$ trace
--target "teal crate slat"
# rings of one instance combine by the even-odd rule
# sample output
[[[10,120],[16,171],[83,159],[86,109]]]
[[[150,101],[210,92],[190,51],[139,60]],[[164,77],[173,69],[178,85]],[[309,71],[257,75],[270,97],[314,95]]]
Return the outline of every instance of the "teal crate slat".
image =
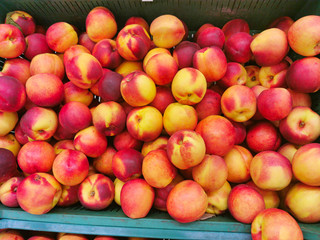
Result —
[[[192,34],[204,23],[211,23],[221,28],[228,21],[235,18],[242,18],[248,21],[251,30],[259,31],[264,29],[271,21],[281,16],[289,16],[296,20],[304,15],[315,14],[320,15],[320,1],[314,0],[184,0],[153,0],[153,2],[144,2],[140,0],[97,0],[93,1],[83,0],[0,0],[0,23],[3,23],[7,13],[16,10],[24,10],[34,16],[38,24],[48,27],[54,22],[65,21],[75,25],[85,31],[85,18],[89,11],[96,6],[106,6],[114,13],[120,29],[128,18],[132,16],[142,16],[150,23],[155,18],[163,14],[173,14],[185,21]],[[7,208],[0,204],[0,229],[7,228],[26,230],[32,230],[100,235],[147,237],[154,238],[179,239],[215,239],[220,240],[236,239],[240,240],[251,239],[250,232],[250,225],[237,222],[231,216],[227,214],[201,221],[184,224],[179,223],[171,218],[167,213],[154,210],[150,212],[146,218],[138,219],[131,219],[125,216],[121,209],[117,206],[110,206],[107,210],[97,211],[90,211],[78,205],[68,208],[62,208],[56,207],[48,213],[43,215],[32,215],[19,208]],[[320,239],[320,224],[309,224],[299,223],[305,239],[313,240]],[[312,94],[313,107],[319,114],[320,110],[320,94]],[[0,71],[4,60],[0,59]],[[293,59],[300,58],[296,54]]]
[[[93,211],[87,210],[78,205],[73,207],[65,208],[61,208],[57,207],[48,213],[41,215],[33,215],[26,212],[19,208],[10,208],[0,205],[0,228],[28,229],[32,230],[61,232],[62,231],[73,233],[94,234],[100,235],[109,234],[116,236],[131,236],[157,238],[182,239],[251,239],[250,232],[251,224],[243,224],[234,220],[231,216],[227,214],[205,220],[182,224],[172,219],[167,213],[154,210],[149,213],[146,218],[136,219],[131,219],[125,216],[121,209],[117,206],[112,206],[106,210],[98,211]],[[311,224],[299,223],[304,235],[304,238],[310,240],[316,240],[320,239],[320,224]]]
[[[306,239],[315,240],[319,240],[320,238],[320,225],[319,223],[315,224],[311,224],[299,223],[300,226],[303,232],[304,238]]]
[[[35,221],[18,220],[2,219],[0,222],[0,226],[4,228],[27,230],[49,231],[52,232],[63,232],[83,234],[96,235],[126,236],[139,237],[157,238],[162,239],[185,239],[183,240],[192,239],[204,239],[227,240],[232,240],[236,239],[241,240],[250,240],[252,236],[248,233],[241,233],[219,232],[198,231],[194,231],[189,229],[180,230],[168,229],[158,229],[139,227],[140,228],[120,227],[96,226],[87,225],[69,224],[39,222]]]
[[[159,229],[164,229],[183,230],[187,229],[191,230],[212,231],[235,232],[250,233],[250,225],[237,222],[231,217],[228,215],[211,218],[204,221],[199,221],[183,224],[172,219],[167,213],[154,210],[150,212],[146,218],[136,219],[131,219],[125,216],[121,209],[118,207],[108,208],[107,210],[97,211],[91,211],[80,207],[78,208],[55,208],[47,214],[39,215],[33,215],[26,212],[19,208],[8,208],[0,204],[0,217],[4,219],[25,220],[44,222],[62,223],[69,224],[85,224],[93,226],[99,225],[102,226],[127,227],[131,227],[135,228],[139,227],[143,227]]]

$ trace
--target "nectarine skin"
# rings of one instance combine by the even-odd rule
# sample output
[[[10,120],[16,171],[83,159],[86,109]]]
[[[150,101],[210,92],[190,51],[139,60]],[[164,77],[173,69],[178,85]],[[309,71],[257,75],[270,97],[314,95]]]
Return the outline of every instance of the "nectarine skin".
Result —
[[[257,99],[257,106],[259,111],[265,119],[272,121],[275,121],[280,120],[286,117],[290,112],[292,108],[292,100],[291,96],[289,92],[286,88],[271,88],[261,92],[261,93]]]
[[[254,123],[248,127],[246,138],[246,142],[250,150],[257,153],[258,152],[270,150],[276,151],[280,146],[281,142],[281,136],[278,129],[270,122],[265,120],[264,120]]]
[[[108,141],[106,137],[101,133],[93,126],[88,127],[81,130],[75,135],[74,140],[74,145],[76,149],[77,150],[82,152],[86,154],[86,156],[95,158],[96,157],[100,156],[101,154],[105,152],[108,145]]]
[[[251,176],[250,175],[250,164],[253,157],[250,151],[242,146],[238,145],[235,145],[224,157],[225,162],[227,166],[228,171],[227,178],[228,181],[234,183],[244,183],[249,180],[250,180]]]
[[[52,109],[40,107],[32,107],[31,109],[27,110],[21,118],[20,121],[20,125],[23,132],[30,138],[34,140],[47,140],[51,138],[54,134],[58,127],[58,117],[54,110]]]
[[[218,156],[223,156],[235,145],[236,135],[234,127],[230,121],[226,118],[222,116],[216,115],[210,115],[204,119],[199,122],[195,130],[195,131],[201,135],[205,142],[206,146],[206,153],[211,154],[220,155]]]
[[[269,190],[278,191],[283,189],[289,185],[291,181],[292,177],[292,169],[290,161],[282,155],[274,151],[262,151],[254,156],[251,161],[250,168],[250,174],[253,181],[259,188]]]
[[[92,9],[88,14],[86,18],[86,31],[90,39],[94,42],[98,42],[103,39],[112,39],[116,34],[118,29],[116,20],[115,19],[114,15],[109,9],[105,7],[100,6]]]
[[[65,73],[65,69],[64,64],[62,60],[57,54],[51,53],[43,53],[37,55],[31,60],[30,65],[30,73],[32,76],[38,74],[42,73],[53,74],[55,75],[62,80],[63,80]]]
[[[281,30],[277,28],[271,28],[263,31],[256,36],[253,40],[250,45],[250,47],[256,62],[259,66],[268,66],[276,64],[282,61],[287,54],[288,48],[288,42],[287,38],[286,33]]]
[[[166,150],[160,149],[156,150],[154,150],[150,152],[143,158],[142,165],[142,173],[147,183],[153,187],[158,188],[163,188],[167,186],[174,179],[177,174],[177,170],[168,158]]]
[[[102,133],[107,136],[114,136],[120,133],[124,130],[126,121],[126,114],[123,108],[119,103],[112,101],[107,101],[109,102],[104,102],[99,104],[95,109],[93,112],[92,117],[92,121],[94,126]]]
[[[63,105],[59,113],[59,122],[63,128],[68,129],[68,131],[72,133],[76,133],[81,130],[85,128],[89,127],[92,121],[92,115],[88,107],[84,104],[80,102],[75,101],[71,101]],[[81,119],[77,116],[81,115]]]
[[[275,208],[271,208],[265,210],[261,212],[257,215],[252,223],[251,228],[251,235],[253,240],[259,240],[263,239],[267,240],[276,239],[280,239],[303,240],[303,234],[301,229],[297,222],[290,214],[283,210]],[[282,236],[288,236],[283,238]]]
[[[208,47],[200,49],[201,50],[196,51],[193,57],[193,66],[201,72],[202,72],[208,82],[215,82],[221,79],[225,74],[227,70],[227,60],[225,55],[221,49],[215,46],[211,46],[213,47]]]
[[[149,50],[150,48],[151,42],[150,37],[146,30],[140,25],[136,24],[130,24],[132,25],[128,25],[121,29],[117,36],[116,41],[116,46],[119,53],[125,60],[133,61],[142,60]]]
[[[182,169],[187,169],[195,166],[202,162],[203,158],[205,157],[206,149],[205,143],[201,135],[195,131],[185,129],[187,130],[180,130],[171,135],[168,141],[167,146],[167,151],[168,157],[175,167]]]
[[[78,43],[78,37],[77,33],[73,27],[73,26],[65,22],[56,22],[49,27],[46,32],[46,38],[48,46],[53,50],[57,52],[61,53],[65,52],[68,48]]]
[[[320,117],[318,113],[314,112],[311,108],[307,107],[296,107],[291,110],[288,116],[280,121],[279,129],[282,136],[288,141],[294,144],[303,145],[315,141],[320,135]]]
[[[225,36],[226,40],[226,42],[228,38],[234,34],[238,33],[239,32],[244,32],[249,34],[250,32],[250,30],[248,22],[246,20],[238,18],[234,19],[233,19],[227,22],[223,25],[222,30]]]
[[[4,148],[0,148],[0,156],[1,160],[0,165],[0,183],[3,183],[8,180],[12,177],[14,177],[17,172],[17,164],[16,159],[13,153],[9,150]]]
[[[304,56],[315,56],[320,53],[319,42],[320,39],[318,34],[316,34],[320,28],[320,16],[316,15],[309,15],[302,17],[294,22],[291,26],[288,31],[288,41],[291,48],[297,53]]]
[[[87,177],[89,170],[89,162],[85,154],[79,151],[67,149],[59,153],[54,160],[52,167],[52,171],[54,176],[61,184],[69,186],[74,186],[79,184]]]
[[[92,174],[87,177],[80,185],[78,191],[78,195],[80,203],[85,207],[92,210],[101,210],[107,208],[112,202],[114,198],[115,192],[114,184],[110,178],[102,174]]]
[[[171,135],[180,130],[189,129],[189,130],[193,130],[196,128],[198,120],[197,113],[193,106],[177,103],[179,102],[176,102],[169,104],[165,110],[163,116],[163,126],[166,132],[170,135]]]
[[[199,184],[192,180],[185,180],[174,186],[174,187],[170,192],[167,199],[167,210],[170,216],[177,221],[181,223],[185,223],[192,222],[197,220],[204,214],[206,210],[208,205],[208,201],[206,193],[203,189]]]
[[[22,177],[13,177],[3,183],[0,187],[0,200],[3,205],[9,207],[19,207],[18,200],[17,202],[16,192],[18,187],[24,178]]]
[[[135,108],[130,111],[127,117],[126,124],[128,132],[135,138],[141,141],[149,142],[154,140],[159,137],[161,133],[163,128],[163,124],[162,115],[160,111],[154,107],[150,106],[142,106],[144,107]]]
[[[231,61],[237,62],[240,63],[245,63],[249,61],[252,57],[252,53],[250,47],[250,45],[253,39],[251,35],[249,33],[243,32],[238,32],[229,37],[224,46],[226,57]]]
[[[183,68],[176,73],[172,81],[171,86],[172,93],[174,97],[179,103],[189,105],[194,105],[200,102],[203,98],[206,92],[207,86],[207,82],[205,76],[198,70],[194,68]]]
[[[24,51],[26,47],[26,43],[22,32],[17,27],[10,24],[0,24],[0,48],[1,50],[0,57],[5,58],[15,58],[20,56]]]
[[[121,207],[125,215],[133,219],[145,217],[149,212],[152,207],[155,195],[154,190],[144,179],[139,178],[130,180],[123,185],[121,192],[120,199],[121,203]]]
[[[35,32],[36,28],[36,26],[35,19],[28,13],[24,11],[16,10],[10,13],[10,19],[20,27],[22,32],[25,35],[23,36],[27,36]],[[6,18],[5,24],[6,23],[8,23]]]
[[[29,213],[39,215],[44,214],[50,211],[56,205],[60,198],[62,191],[60,183],[51,175],[47,173],[34,173],[25,178],[20,184],[17,190],[17,199],[19,204],[22,209]]]
[[[222,187],[219,188],[219,189],[207,192],[208,202],[208,206],[206,212],[209,213],[217,215],[224,213],[227,210],[228,206],[228,198],[231,191],[231,186],[228,181],[225,181],[225,182]]]
[[[22,108],[26,102],[26,97],[27,97],[25,88],[23,84],[20,81],[13,77],[9,76],[0,76],[0,94],[2,97],[2,99],[0,103],[0,111],[16,112]]]
[[[287,210],[299,221],[305,223],[316,223],[320,221],[320,213],[319,209],[320,209],[319,203],[320,195],[320,187],[312,186],[307,185],[300,182],[298,182],[290,186],[285,196],[284,203]]]
[[[45,141],[33,141],[27,143],[23,145],[18,154],[17,159],[19,166],[24,173],[31,174],[38,172],[50,172],[52,168],[53,162],[56,156],[54,149],[51,144]]]
[[[320,59],[316,57],[306,57],[301,59],[294,61],[287,71],[286,77],[286,81],[290,89],[300,92],[305,93],[312,93],[318,91],[320,88]]]
[[[230,119],[236,122],[245,122],[253,117],[256,112],[257,104],[256,98],[253,91],[249,87],[241,85],[234,85],[227,88],[224,92],[221,97],[221,109],[223,114]],[[242,75],[246,78],[246,74]]]
[[[170,54],[164,53],[159,53],[150,57],[146,63],[144,65],[144,69],[147,74],[152,78],[157,85],[166,85],[171,83],[176,74],[178,70],[178,65],[174,58]]]
[[[227,180],[228,172],[228,168],[223,158],[219,156],[215,155],[211,155],[207,154],[200,163],[192,168],[192,175],[194,180],[201,185],[202,188],[207,192],[214,191],[222,187],[226,181]],[[212,172],[216,172],[216,174],[211,174]]]
[[[131,179],[137,178],[141,176],[142,172],[142,164],[143,158],[142,154],[138,151],[134,149],[130,148],[126,148],[121,150],[120,150],[113,156],[112,163],[112,170],[115,176],[120,179],[120,180],[125,182]]]
[[[100,63],[95,57],[88,53],[81,53],[71,58],[72,59],[65,64],[66,71],[66,74],[70,81],[77,86],[84,89],[88,89],[94,85],[101,77],[103,73],[102,67]]]
[[[52,51],[49,47],[46,41],[46,37],[44,34],[40,33],[34,33],[29,35],[25,38],[25,40],[27,45],[25,50],[24,54],[27,59],[32,60],[34,56],[44,53],[51,53]]]
[[[250,224],[259,213],[265,209],[265,204],[262,195],[254,188],[248,185],[244,184],[239,184],[232,189],[229,195],[228,202],[228,209],[232,216],[238,221],[243,223]]]
[[[15,58],[13,59],[7,59],[4,63],[1,73],[8,76],[11,76],[17,79],[25,85],[26,82],[31,75],[30,72],[30,61],[20,58]]]
[[[153,38],[153,42],[157,47],[170,48],[177,45],[182,41],[186,31],[185,30],[183,22],[180,19],[173,15],[167,14],[158,17],[153,20],[150,25],[150,32]]]
[[[300,147],[295,153],[292,160],[292,168],[294,175],[299,181],[311,186],[320,186],[320,176],[319,171],[320,163],[319,159],[320,151],[320,144],[318,143],[310,143]]]
[[[35,104],[42,107],[53,107],[58,105],[62,102],[64,95],[64,89],[62,80],[54,74],[46,73],[41,73],[32,76],[27,80],[26,85],[26,92],[29,99]]]

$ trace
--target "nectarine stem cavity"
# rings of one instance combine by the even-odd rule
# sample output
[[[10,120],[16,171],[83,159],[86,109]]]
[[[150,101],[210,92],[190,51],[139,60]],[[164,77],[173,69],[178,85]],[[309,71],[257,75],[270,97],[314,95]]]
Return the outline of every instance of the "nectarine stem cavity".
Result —
[[[299,123],[299,127],[302,128],[305,126],[305,122],[301,121]]]
[[[41,178],[41,176],[37,174],[36,174],[34,178],[35,181],[39,181]]]

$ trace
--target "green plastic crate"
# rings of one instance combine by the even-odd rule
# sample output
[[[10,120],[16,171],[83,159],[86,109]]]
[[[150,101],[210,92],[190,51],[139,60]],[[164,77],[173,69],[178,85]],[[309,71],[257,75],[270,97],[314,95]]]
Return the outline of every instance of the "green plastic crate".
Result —
[[[311,14],[315,14],[320,12],[320,3],[316,0],[220,0],[0,0],[0,21],[4,19],[7,12],[15,10],[24,10],[34,16],[38,23],[48,26],[55,22],[64,21],[73,24],[79,28],[84,30],[85,18],[89,11],[96,6],[104,6],[108,8],[113,12],[120,27],[121,27],[128,18],[132,16],[139,16],[143,17],[150,23],[156,17],[163,14],[173,14],[185,21],[190,30],[194,31],[204,23],[209,22],[220,27],[229,20],[236,18],[242,18],[249,22],[250,28],[255,30],[264,29],[270,22],[278,17],[287,15],[295,19],[304,15]]]
[[[104,6],[110,9],[115,16],[120,30],[128,18],[132,16],[140,16],[144,18],[150,23],[155,18],[163,14],[173,14],[183,20],[187,25],[192,34],[204,23],[211,23],[221,28],[227,21],[237,18],[245,19],[249,24],[251,30],[258,31],[263,30],[273,20],[281,16],[289,16],[295,20],[303,16],[313,14],[320,15],[320,1],[316,0],[193,0],[56,0],[0,0],[0,23],[4,22],[5,17],[8,12],[16,10],[22,10],[31,14],[39,24],[47,27],[58,21],[64,21],[77,26],[81,31],[85,30],[85,19],[90,10],[97,6]],[[32,215],[19,208],[8,208],[0,205],[0,229],[7,228],[44,231],[77,233],[99,235],[128,236],[173,239],[251,239],[249,224],[243,224],[234,220],[228,213],[202,221],[182,224],[174,220],[166,213],[152,209],[145,219],[131,219],[125,216],[120,207],[114,204],[105,210],[99,211],[92,211],[85,209],[79,205],[73,207],[63,208],[56,207],[48,213],[43,215]],[[320,224],[304,224],[300,223],[305,239],[320,239]],[[313,102],[313,109],[320,114],[320,107],[319,94],[312,94]],[[0,58],[0,69],[2,64]],[[296,55],[292,57],[300,57]]]
[[[128,236],[169,239],[192,239],[241,240],[251,240],[250,229],[251,225],[238,222],[233,219],[228,213],[211,218],[206,220],[189,223],[180,223],[172,219],[167,213],[152,209],[145,218],[137,219],[131,219],[125,216],[120,207],[114,204],[108,207],[107,210],[95,211],[88,210],[78,204],[72,207],[62,208],[55,207],[52,211],[43,215],[33,215],[26,212],[19,208],[10,208],[0,205],[0,229],[6,228],[55,232],[62,232],[98,235]],[[316,240],[320,239],[320,224],[300,224],[305,239]]]

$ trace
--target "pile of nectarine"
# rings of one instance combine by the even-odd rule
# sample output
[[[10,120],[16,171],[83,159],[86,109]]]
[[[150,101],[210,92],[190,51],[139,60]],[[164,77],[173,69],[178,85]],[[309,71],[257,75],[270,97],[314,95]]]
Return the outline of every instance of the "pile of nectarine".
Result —
[[[0,57],[5,59],[0,78],[0,146],[0,182],[0,201],[7,206],[21,208],[32,214],[45,214],[56,206],[68,206],[79,202],[86,208],[94,210],[106,209],[114,200],[129,218],[144,218],[152,207],[169,213],[172,218],[183,223],[199,220],[206,212],[218,215],[228,211],[238,221],[252,225],[252,237],[257,239],[288,235],[292,239],[302,239],[302,233],[295,219],[308,223],[320,222],[320,144],[316,142],[320,135],[320,115],[312,109],[311,95],[320,90],[320,60],[316,55],[320,53],[320,16],[310,15],[294,20],[287,16],[278,18],[258,34],[250,34],[249,24],[243,19],[233,19],[221,26],[205,23],[192,35],[188,35],[188,29],[183,20],[168,14],[157,17],[149,24],[141,17],[131,17],[121,29],[113,13],[105,7],[96,7],[87,14],[84,33],[80,33],[76,27],[64,22],[54,23],[46,29],[37,27],[32,16],[22,11],[11,12],[11,18],[16,24],[0,24]],[[299,59],[290,59],[290,52],[299,55]]]

